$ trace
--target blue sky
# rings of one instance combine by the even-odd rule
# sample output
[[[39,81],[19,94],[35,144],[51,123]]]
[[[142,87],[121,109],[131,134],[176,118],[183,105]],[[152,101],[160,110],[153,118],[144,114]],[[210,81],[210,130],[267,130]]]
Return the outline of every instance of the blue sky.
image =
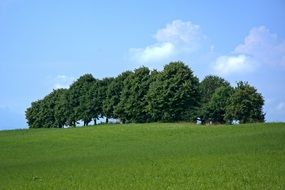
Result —
[[[223,77],[228,80],[234,85],[236,81],[241,80],[248,81],[262,93],[265,99],[266,121],[285,121],[285,1],[280,0],[238,1],[192,1],[188,0],[162,1],[125,1],[101,1],[43,0],[39,1],[25,0],[0,0],[0,129],[22,128],[27,127],[24,116],[24,112],[31,102],[43,97],[56,88],[66,87],[77,78],[86,73],[91,73],[98,78],[116,75],[126,70],[130,70],[143,65],[153,68],[162,69],[164,65],[174,60],[181,60],[188,64],[200,79],[209,74],[215,74]]]

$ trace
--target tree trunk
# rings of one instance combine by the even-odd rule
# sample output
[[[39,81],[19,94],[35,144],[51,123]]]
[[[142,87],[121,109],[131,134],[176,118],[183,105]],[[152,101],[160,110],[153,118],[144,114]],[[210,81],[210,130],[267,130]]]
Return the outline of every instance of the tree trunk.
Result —
[[[109,120],[107,116],[106,119],[106,124],[108,124]]]
[[[94,121],[94,125],[97,125],[97,122],[95,117]]]

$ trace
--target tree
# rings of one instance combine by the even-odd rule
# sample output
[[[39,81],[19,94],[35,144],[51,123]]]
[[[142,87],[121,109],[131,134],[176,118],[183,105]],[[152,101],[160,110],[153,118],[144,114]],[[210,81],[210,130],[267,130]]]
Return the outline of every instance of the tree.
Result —
[[[119,118],[123,123],[128,122],[147,122],[166,121],[170,122],[181,121],[196,121],[199,117],[202,123],[208,122],[219,123],[232,122],[237,119],[240,123],[255,122],[264,122],[264,114],[262,110],[264,103],[262,95],[253,87],[246,82],[241,82],[237,83],[237,87],[233,89],[227,81],[220,77],[211,75],[206,77],[200,84],[197,77],[194,76],[192,70],[182,62],[170,62],[164,67],[163,71],[159,72],[155,70],[151,71],[146,67],[137,68],[132,72],[128,71],[121,74],[115,78],[104,78],[100,80],[95,79],[91,74],[86,74],[77,79],[68,89],[62,89],[54,90],[42,99],[31,103],[31,107],[26,110],[26,118],[30,128],[62,128],[66,125],[75,127],[78,121],[83,121],[85,127],[93,120],[96,125],[96,119],[106,117],[107,124],[109,118]]]
[[[133,76],[133,72],[128,72],[130,73],[126,73],[120,77],[115,81],[119,82],[116,84],[118,85],[120,90],[118,99],[115,100],[117,101],[116,104],[114,106],[114,114],[115,118],[119,118],[123,124],[124,123],[125,123],[128,117],[127,115],[126,104],[129,94],[129,82],[131,79],[132,74]]]
[[[213,75],[208,75],[202,80],[199,86],[200,94],[200,107],[198,113],[199,118],[202,123],[208,122],[210,121],[209,114],[210,110],[208,110],[209,108],[209,102],[210,102],[213,95],[217,89],[223,86],[226,87],[230,88],[230,83],[224,79],[220,77]]]
[[[207,120],[212,122],[222,124],[226,122],[225,117],[226,110],[226,106],[229,104],[229,100],[233,92],[233,91],[232,87],[224,86],[220,86],[222,87],[217,88],[212,96],[210,100],[206,105],[205,118],[206,116]]]
[[[85,74],[75,81],[70,87],[67,93],[66,94],[66,108],[70,110],[68,114],[68,120],[67,118],[68,125],[76,127],[76,122],[83,119],[84,125],[89,125],[87,124],[91,121],[90,116],[90,111],[86,109],[89,103],[89,102],[85,97],[90,88],[95,81],[94,77],[90,74]]]
[[[80,89],[79,98],[79,105],[76,110],[77,120],[82,120],[84,124],[84,126],[88,126],[88,125],[91,121],[93,117],[93,111],[94,110],[90,109],[90,100],[88,94],[89,90],[90,92],[91,87],[97,80],[90,74],[86,74],[79,78],[80,79],[76,82],[80,83],[78,85]]]
[[[264,122],[265,115],[262,110],[262,108],[264,104],[264,100],[261,94],[257,92],[257,90],[252,86],[250,86],[247,82],[243,82],[241,81],[237,83],[237,87],[235,88],[233,93],[229,100],[229,104],[227,105],[226,110],[225,119],[231,123],[234,120],[238,120],[240,124],[241,123]]]
[[[202,80],[199,87],[201,92],[201,102],[204,103],[209,102],[217,88],[224,86],[229,87],[230,85],[230,83],[224,79],[218,76],[212,75],[208,75]]]
[[[147,109],[149,113],[154,121],[171,121],[192,120],[195,116],[195,110],[197,109],[199,97],[199,82],[198,78],[194,76],[192,70],[182,62],[172,62],[165,66],[163,71],[157,74],[155,81],[151,83],[149,91],[147,95],[147,100],[148,104]]]
[[[98,119],[101,112],[101,105],[102,105],[99,98],[99,92],[100,85],[99,80],[97,80],[91,85],[90,89],[87,92],[84,97],[90,103],[88,104],[87,104],[86,108],[85,108],[90,115],[90,118],[94,120],[94,125],[98,124],[97,123],[96,120]]]
[[[98,90],[97,98],[98,96],[100,103],[100,115],[103,119],[104,116],[106,119],[106,123],[108,123],[109,116],[110,118],[111,116],[108,112],[104,112],[103,106],[104,108],[104,102],[107,102],[107,93],[108,87],[112,82],[115,79],[112,77],[108,77],[110,78],[103,78],[102,80],[98,81],[98,85],[99,85],[97,90]]]
[[[65,89],[57,89],[52,92],[41,100],[32,103],[31,107],[26,110],[26,118],[28,122],[29,127],[32,128],[61,128],[65,125],[66,121],[66,119],[63,115],[59,115],[58,112],[58,107],[60,104],[61,99],[63,95],[66,91]]]
[[[65,124],[66,126],[67,121],[67,117],[66,111],[67,113],[67,108],[65,106],[64,102],[65,94],[67,93],[68,89],[56,89],[58,90],[54,90],[54,95],[53,93],[54,99],[54,103],[53,112],[55,125],[59,128],[63,128]]]
[[[120,118],[124,123],[125,121],[132,122],[147,122],[148,120],[147,112],[146,107],[147,104],[146,99],[146,95],[148,91],[150,82],[150,70],[146,67],[142,67],[135,70],[134,73],[129,74],[127,78],[124,81],[124,86],[120,97],[120,101],[118,105],[117,105],[115,109],[116,113],[120,116]]]
[[[43,128],[44,121],[43,123],[42,118],[40,114],[42,109],[42,100],[39,100],[31,103],[31,107],[27,108],[25,114],[29,128]]]
[[[103,106],[103,111],[107,119],[108,118],[119,118],[119,113],[118,115],[115,111],[116,106],[118,105],[120,101],[120,97],[124,86],[124,80],[133,72],[127,71],[122,73],[112,81],[110,83],[108,86],[106,93],[106,98],[104,99]]]
[[[74,108],[76,104],[76,98],[70,90],[69,88],[63,95],[62,99],[59,104],[58,106],[58,110],[59,109],[57,114],[64,114],[61,116],[65,117],[67,126],[71,126],[75,127],[76,123],[76,120],[74,112]]]

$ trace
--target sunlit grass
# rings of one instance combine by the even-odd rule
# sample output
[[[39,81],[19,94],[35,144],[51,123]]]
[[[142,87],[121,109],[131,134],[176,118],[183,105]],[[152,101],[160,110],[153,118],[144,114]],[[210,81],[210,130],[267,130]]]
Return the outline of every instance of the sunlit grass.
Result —
[[[4,131],[0,132],[0,189],[285,189],[285,124],[256,124],[233,126],[219,126],[203,127],[186,123],[174,124],[156,124],[109,125],[69,129],[43,129]]]

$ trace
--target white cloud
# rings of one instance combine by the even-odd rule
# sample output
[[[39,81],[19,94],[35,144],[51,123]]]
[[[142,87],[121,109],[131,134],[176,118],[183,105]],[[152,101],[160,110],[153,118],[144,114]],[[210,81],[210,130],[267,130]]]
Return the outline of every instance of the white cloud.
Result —
[[[130,56],[132,60],[141,63],[147,63],[160,61],[164,61],[176,55],[193,53],[194,51],[198,50],[202,43],[202,42],[206,37],[202,33],[199,26],[193,24],[189,20],[188,22],[184,22],[180,20],[175,20],[171,23],[166,25],[166,27],[158,30],[154,36],[156,42],[153,44],[143,48],[132,48],[129,50]]]
[[[277,106],[276,105],[276,110],[280,111],[285,110],[285,102],[279,102]]]
[[[69,77],[64,75],[59,75],[54,78],[54,82],[53,89],[68,88],[69,88],[70,84],[74,81],[74,78],[73,77]]]
[[[238,54],[244,54],[252,56],[255,59],[259,62],[263,64],[271,64],[279,66],[284,66],[285,68],[285,41],[278,38],[277,34],[272,33],[264,26],[259,26],[261,27],[257,27],[250,30],[249,34],[245,39],[243,43],[239,45],[235,48],[234,52]]]
[[[173,44],[168,42],[169,43],[161,43],[152,45],[145,48],[134,48],[130,49],[130,53],[131,53],[133,58],[139,62],[141,63],[164,60],[165,58],[169,58],[170,56],[174,54],[175,48]]]
[[[68,88],[69,86],[57,83],[57,84],[54,85],[54,89],[57,89]]]
[[[234,73],[243,73],[250,72],[254,70],[254,61],[249,57],[245,55],[234,55],[232,56],[222,56],[218,57],[215,63],[214,69],[217,74],[224,75],[228,75]]]
[[[218,57],[215,62],[214,66],[214,70],[219,74],[225,75],[230,74],[251,72],[255,70],[257,66],[270,65],[270,64],[280,66],[285,66],[285,42],[279,39],[277,35],[272,33],[264,26],[259,27],[251,29],[248,36],[245,38],[243,43],[238,45],[230,56],[228,55]]]
[[[180,20],[174,20],[171,24],[167,24],[166,27],[158,30],[154,37],[159,42],[171,42],[176,44],[181,43],[185,43],[187,44],[192,43],[203,38],[203,36],[200,30],[200,26],[198,25],[192,24],[192,22],[188,21],[189,22],[184,22]]]

